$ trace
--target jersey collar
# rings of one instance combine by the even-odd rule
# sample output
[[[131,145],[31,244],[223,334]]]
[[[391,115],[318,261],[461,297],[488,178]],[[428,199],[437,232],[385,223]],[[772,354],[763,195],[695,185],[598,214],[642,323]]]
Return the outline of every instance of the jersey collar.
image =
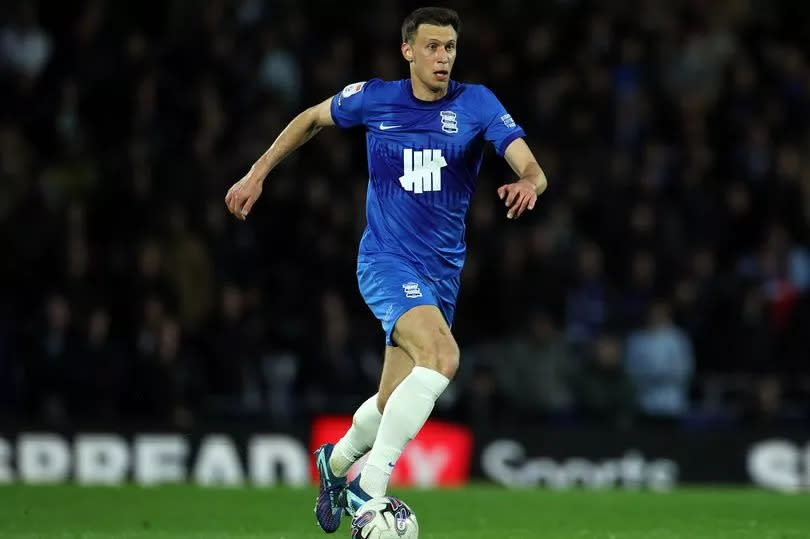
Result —
[[[413,93],[412,83],[410,78],[401,80],[404,92],[408,95],[412,102],[425,106],[430,106],[443,103],[452,97],[458,87],[458,83],[452,79],[449,81],[447,93],[440,99],[433,101],[427,101],[417,98]]]

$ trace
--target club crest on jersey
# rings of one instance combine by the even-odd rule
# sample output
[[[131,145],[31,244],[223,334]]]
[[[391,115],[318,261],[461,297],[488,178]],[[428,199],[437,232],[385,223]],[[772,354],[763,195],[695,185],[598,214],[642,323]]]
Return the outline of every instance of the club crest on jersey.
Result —
[[[403,290],[407,298],[418,298],[423,297],[418,283],[414,282],[407,282],[402,285]]]
[[[347,98],[361,91],[367,81],[361,81],[363,82],[358,82],[350,84],[345,87],[342,92],[342,97]]]
[[[441,127],[444,132],[451,133],[458,133],[458,126],[456,117],[456,113],[452,111],[440,111],[441,123]]]

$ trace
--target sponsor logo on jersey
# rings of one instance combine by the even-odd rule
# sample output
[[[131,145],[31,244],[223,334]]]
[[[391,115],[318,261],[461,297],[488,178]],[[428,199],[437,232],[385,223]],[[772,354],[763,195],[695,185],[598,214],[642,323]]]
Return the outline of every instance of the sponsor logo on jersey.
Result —
[[[403,166],[404,174],[399,179],[403,188],[407,191],[419,194],[420,193],[441,190],[441,168],[446,167],[447,163],[439,149],[413,150],[404,148],[403,157]]]
[[[516,124],[512,118],[510,114],[505,114],[500,117],[500,118],[504,124],[507,128],[515,128]]]

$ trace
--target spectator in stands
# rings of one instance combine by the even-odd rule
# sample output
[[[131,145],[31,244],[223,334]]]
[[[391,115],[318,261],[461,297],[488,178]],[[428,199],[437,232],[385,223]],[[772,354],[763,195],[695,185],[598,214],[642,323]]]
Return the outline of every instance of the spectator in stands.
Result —
[[[76,400],[73,412],[79,417],[89,417],[99,420],[113,421],[118,419],[123,402],[123,397],[128,381],[131,357],[115,338],[112,332],[112,321],[109,310],[102,303],[91,308],[77,354],[76,379]]]
[[[50,59],[53,46],[51,37],[45,29],[39,25],[36,3],[24,2],[19,5],[16,15],[11,21],[0,30],[0,64],[6,64],[15,72],[20,75],[20,83],[26,86],[33,85],[36,79],[44,69]]]
[[[687,335],[672,323],[669,303],[658,301],[651,305],[647,327],[630,334],[627,341],[625,366],[636,389],[638,405],[643,417],[652,422],[666,422],[680,420],[689,410],[689,389],[695,366],[691,343]]]
[[[564,336],[549,314],[542,311],[534,311],[516,334],[510,338],[498,342],[491,348],[492,360],[509,367],[497,369],[496,383],[510,408],[525,417],[534,418],[564,419],[570,415],[574,405],[572,385],[578,373],[578,365],[571,352]]]
[[[30,405],[36,417],[52,424],[63,426],[69,421],[69,413],[71,401],[76,392],[78,338],[73,320],[72,308],[65,296],[57,292],[47,297],[44,306],[44,320],[34,337],[34,346],[28,358],[27,381],[30,385]]]
[[[611,309],[611,292],[605,280],[604,269],[603,253],[599,246],[590,242],[582,244],[577,254],[579,282],[569,291],[566,302],[566,331],[568,339],[576,347],[586,348],[594,340],[606,323]]]
[[[623,364],[623,348],[621,339],[614,333],[604,331],[591,346],[582,375],[576,378],[577,407],[585,422],[607,427],[628,428],[633,425],[638,406],[635,388]]]

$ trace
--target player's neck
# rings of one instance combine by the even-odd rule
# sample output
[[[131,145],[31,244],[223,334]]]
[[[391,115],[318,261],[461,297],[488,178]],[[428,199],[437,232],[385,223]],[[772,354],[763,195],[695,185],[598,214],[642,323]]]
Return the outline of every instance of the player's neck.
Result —
[[[436,101],[446,96],[448,92],[448,88],[446,87],[435,92],[421,82],[418,78],[411,76],[410,80],[411,84],[412,93],[415,98],[422,101]]]

